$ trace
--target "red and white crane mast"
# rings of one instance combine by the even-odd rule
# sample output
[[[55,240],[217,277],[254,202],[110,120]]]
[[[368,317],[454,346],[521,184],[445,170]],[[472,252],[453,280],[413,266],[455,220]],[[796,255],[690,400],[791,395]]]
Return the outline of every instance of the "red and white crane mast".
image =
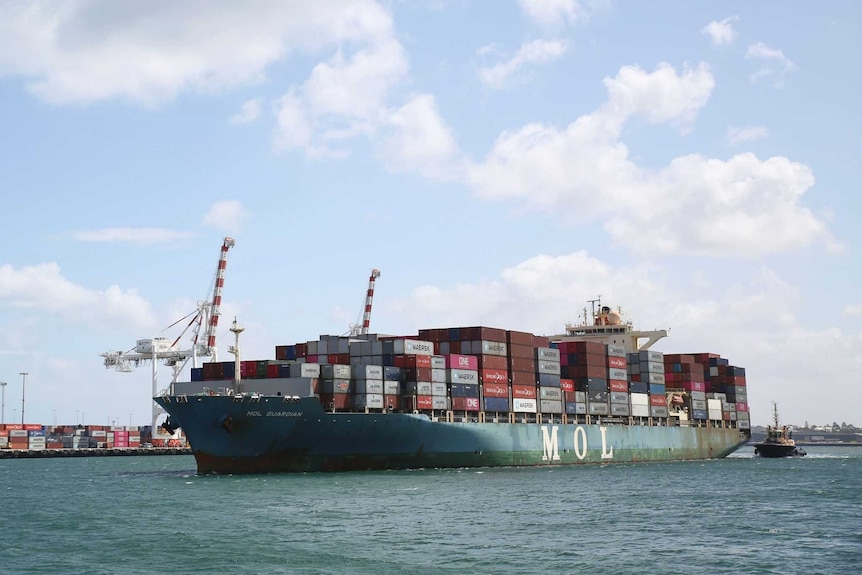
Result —
[[[353,336],[366,335],[369,330],[372,306],[375,284],[376,280],[380,277],[381,273],[378,269],[373,269],[371,272],[363,310],[361,323],[351,324],[350,327],[349,336]]]
[[[220,313],[220,307],[226,267],[227,261],[228,250],[235,245],[235,240],[230,237],[225,237],[221,249],[213,290],[209,321],[205,335],[206,341],[206,348],[210,353],[206,354],[216,356],[216,330]]]

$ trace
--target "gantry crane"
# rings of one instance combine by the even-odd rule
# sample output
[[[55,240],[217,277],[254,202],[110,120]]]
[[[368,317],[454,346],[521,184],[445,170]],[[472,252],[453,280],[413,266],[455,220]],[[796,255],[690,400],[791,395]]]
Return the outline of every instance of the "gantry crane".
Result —
[[[180,374],[191,359],[193,367],[198,367],[198,358],[211,357],[213,362],[217,360],[216,336],[227,260],[228,250],[235,245],[235,239],[225,236],[220,252],[217,269],[210,290],[210,299],[197,302],[197,309],[165,328],[163,332],[190,318],[182,332],[171,342],[164,337],[157,337],[138,340],[134,348],[128,351],[109,351],[101,354],[106,368],[128,373],[143,364],[152,363],[152,397],[158,394],[157,368],[159,361],[171,367],[173,372],[171,384],[176,382]],[[157,421],[163,410],[153,401],[152,423],[153,437],[158,434]],[[191,331],[192,346],[186,349],[181,349],[180,340]],[[202,325],[206,325],[204,337],[199,337]]]
[[[364,311],[362,317],[362,323],[351,324],[349,335],[352,336],[366,335],[369,331],[373,296],[376,279],[380,277],[381,273],[378,269],[372,269],[370,277],[365,302]]]

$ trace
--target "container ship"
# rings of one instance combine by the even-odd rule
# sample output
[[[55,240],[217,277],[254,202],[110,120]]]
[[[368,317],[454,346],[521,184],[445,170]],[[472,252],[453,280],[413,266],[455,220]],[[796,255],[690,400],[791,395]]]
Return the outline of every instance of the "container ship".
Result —
[[[750,431],[744,369],[713,353],[667,354],[650,349],[667,331],[638,331],[616,311],[596,304],[580,323],[566,325],[565,334],[548,336],[484,326],[424,329],[407,336],[368,334],[364,329],[347,336],[321,335],[317,340],[275,346],[275,359],[255,361],[240,360],[238,328],[234,319],[235,361],[206,363],[191,370],[191,381],[177,381],[153,400],[168,413],[163,430],[184,432],[201,474],[222,474],[620,463],[724,458],[748,442]]]

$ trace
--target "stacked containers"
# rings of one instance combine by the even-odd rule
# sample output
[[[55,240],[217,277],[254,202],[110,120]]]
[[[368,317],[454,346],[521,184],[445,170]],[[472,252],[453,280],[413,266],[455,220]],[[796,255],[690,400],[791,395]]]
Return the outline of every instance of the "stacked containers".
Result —
[[[606,415],[610,414],[607,357],[607,347],[603,343],[582,341],[560,342],[558,346],[560,353],[561,374],[563,378],[574,380],[575,393],[582,391],[585,395],[585,410],[588,415]]]
[[[354,380],[355,399],[354,402],[356,409],[382,409],[387,406],[387,402],[385,398],[384,381],[384,373],[383,366],[378,366],[366,364],[361,366],[346,366],[351,368],[351,374]]]
[[[634,405],[647,406],[649,417],[662,419],[668,417],[667,391],[664,356],[662,352],[646,350],[641,350],[631,356],[632,361],[629,366],[632,379],[630,389],[632,396],[633,416],[643,416],[643,406],[634,410]]]
[[[538,384],[539,412],[543,414],[562,414],[564,410],[564,399],[561,384],[560,350],[548,347],[536,347],[535,352],[536,377]]]
[[[480,398],[478,361],[476,356],[460,354],[448,354],[443,356],[445,368],[446,381],[451,399],[451,409],[456,412],[474,413],[480,411]]]
[[[687,392],[686,397],[688,404],[691,419],[697,421],[706,421],[708,418],[706,398],[706,383],[704,366],[696,361],[693,354],[668,354],[664,356],[665,376],[668,386],[674,389],[681,389]]]
[[[349,411],[355,408],[355,387],[351,380],[352,370],[350,365],[344,364],[324,364],[304,362],[290,362],[289,372],[291,377],[316,377],[312,374],[317,373],[319,378],[319,394],[321,403],[326,410],[333,411]]]
[[[395,367],[401,368],[402,388],[402,397],[401,408],[406,411],[446,409],[444,397],[442,402],[433,395],[432,382],[432,355],[434,355],[434,345],[432,341],[404,338],[394,338],[383,341],[384,362],[390,356]]]
[[[507,365],[510,384],[511,407],[513,413],[528,414],[534,414],[545,411],[541,407],[541,399],[536,386],[540,379],[538,372],[538,366],[539,358],[533,335],[525,332],[511,330],[506,332],[506,337],[508,348]]]
[[[609,387],[610,415],[621,417],[627,417],[631,415],[631,405],[629,389],[629,380],[625,347],[608,343],[607,348],[608,388]]]
[[[23,424],[27,434],[27,449],[35,451],[40,451],[46,449],[46,436],[44,427],[38,424]]]

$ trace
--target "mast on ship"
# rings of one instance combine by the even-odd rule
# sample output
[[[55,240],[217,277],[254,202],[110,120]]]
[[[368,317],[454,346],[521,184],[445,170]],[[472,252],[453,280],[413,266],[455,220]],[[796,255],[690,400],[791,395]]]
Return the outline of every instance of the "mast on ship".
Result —
[[[228,351],[235,356],[234,390],[234,393],[238,394],[241,393],[241,364],[239,338],[240,334],[244,331],[243,327],[239,326],[235,317],[232,323],[230,330],[235,335],[235,344],[229,347]]]

